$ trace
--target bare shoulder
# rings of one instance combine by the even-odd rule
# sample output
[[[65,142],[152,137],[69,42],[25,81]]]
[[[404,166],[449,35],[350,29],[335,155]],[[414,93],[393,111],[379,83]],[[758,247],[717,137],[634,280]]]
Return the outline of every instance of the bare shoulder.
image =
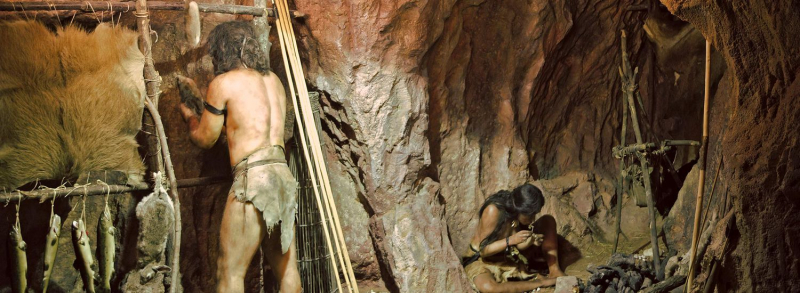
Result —
[[[231,97],[237,96],[243,87],[247,87],[252,81],[252,79],[248,80],[248,78],[252,78],[245,72],[238,70],[234,70],[216,76],[210,83],[208,89],[208,96],[212,97],[214,98],[209,98],[209,102],[214,100],[223,102],[227,101]]]
[[[282,84],[279,77],[275,74],[270,71],[263,75],[263,79],[266,86],[269,87],[274,87],[278,86],[282,87]]]
[[[499,216],[500,212],[498,207],[497,206],[493,204],[489,204],[483,211],[481,215],[481,219],[484,220],[489,220],[493,222],[496,221]]]
[[[215,77],[209,84],[206,97],[207,102],[213,105],[218,106],[224,105],[227,99],[226,95],[227,90],[230,86],[230,76],[228,73],[224,73]]]

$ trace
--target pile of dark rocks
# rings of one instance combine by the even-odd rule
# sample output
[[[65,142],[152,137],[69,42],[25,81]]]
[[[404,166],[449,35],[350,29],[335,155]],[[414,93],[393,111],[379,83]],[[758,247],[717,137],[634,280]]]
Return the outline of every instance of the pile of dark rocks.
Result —
[[[665,284],[657,285],[659,281],[656,277],[656,272],[650,257],[641,255],[613,254],[606,265],[591,265],[586,269],[592,274],[586,282],[582,292],[593,293],[623,293],[646,292],[664,292],[676,287],[674,286]],[[676,276],[668,279],[669,283],[682,284],[686,276]]]

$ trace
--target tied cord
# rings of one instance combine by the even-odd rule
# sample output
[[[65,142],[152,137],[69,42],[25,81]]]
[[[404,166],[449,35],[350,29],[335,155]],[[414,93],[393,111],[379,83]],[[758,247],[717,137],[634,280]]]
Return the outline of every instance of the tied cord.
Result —
[[[21,201],[22,197],[19,197],[18,202],[18,203],[16,206],[16,217],[15,228],[18,232],[20,229],[20,225],[19,212],[21,204]]]

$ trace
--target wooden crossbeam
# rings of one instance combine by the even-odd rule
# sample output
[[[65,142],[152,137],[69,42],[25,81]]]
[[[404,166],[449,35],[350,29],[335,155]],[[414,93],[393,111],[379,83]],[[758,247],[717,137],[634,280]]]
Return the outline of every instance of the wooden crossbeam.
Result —
[[[0,11],[15,11],[19,12],[49,10],[54,11],[64,10],[75,11],[79,11],[88,13],[105,11],[124,12],[135,12],[135,2],[86,1],[81,2],[4,2],[0,3]],[[267,11],[267,17],[275,17],[274,9],[242,5],[211,4],[207,3],[198,3],[199,11],[203,13],[214,13],[243,15],[264,16],[264,12]],[[181,11],[185,10],[185,4],[181,2],[148,1],[147,8],[153,10]],[[307,16],[304,13],[292,10],[289,15],[294,18],[303,18]]]
[[[22,200],[38,200],[42,201],[49,200],[55,197],[78,196],[91,196],[111,194],[119,194],[132,192],[153,190],[153,185],[143,182],[142,183],[123,185],[111,185],[92,183],[86,185],[58,188],[49,188],[37,189],[29,191],[18,191],[0,192],[0,204],[11,203]],[[219,176],[215,177],[205,177],[185,179],[181,179],[176,181],[178,188],[185,188],[211,185],[215,184],[230,183],[232,178],[225,176]]]

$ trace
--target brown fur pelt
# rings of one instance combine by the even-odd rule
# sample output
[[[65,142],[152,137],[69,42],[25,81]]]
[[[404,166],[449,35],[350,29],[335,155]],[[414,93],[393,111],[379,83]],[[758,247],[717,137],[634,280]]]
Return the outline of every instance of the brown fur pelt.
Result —
[[[137,46],[137,34],[125,28],[100,25],[91,34],[72,26],[60,29],[54,34],[40,23],[29,21],[0,22],[0,188],[12,189],[37,179],[75,179],[83,173],[99,170],[119,170],[139,174],[143,173],[144,166],[138,154],[135,136],[140,129],[145,92],[143,76],[144,58]]]

